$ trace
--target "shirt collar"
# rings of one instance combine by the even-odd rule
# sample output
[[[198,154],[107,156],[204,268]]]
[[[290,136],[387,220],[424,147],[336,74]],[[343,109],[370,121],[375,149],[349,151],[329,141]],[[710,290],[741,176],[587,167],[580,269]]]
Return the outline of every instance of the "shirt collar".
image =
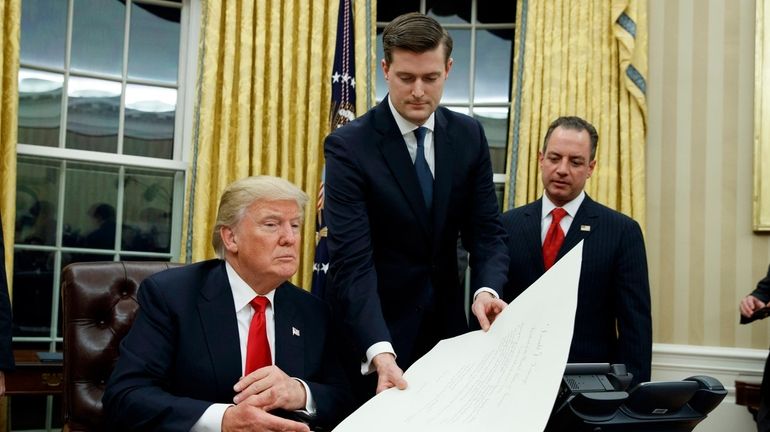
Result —
[[[580,206],[584,200],[586,195],[584,189],[577,197],[563,206],[561,207],[566,210],[568,215],[574,218]],[[545,191],[542,196],[542,209],[541,220],[544,220],[551,212],[556,206],[548,197]]]
[[[227,275],[233,295],[234,300],[235,310],[237,312],[249,305],[252,299],[258,296],[253,289],[241,278],[230,264],[226,260],[225,262]],[[275,288],[265,295],[273,306],[274,302]]]
[[[431,114],[424,124],[420,125],[417,125],[409,121],[402,116],[396,109],[391,100],[388,94],[388,105],[402,135],[402,136],[412,132],[416,129],[421,126],[426,128],[433,133],[435,121],[435,112]]]

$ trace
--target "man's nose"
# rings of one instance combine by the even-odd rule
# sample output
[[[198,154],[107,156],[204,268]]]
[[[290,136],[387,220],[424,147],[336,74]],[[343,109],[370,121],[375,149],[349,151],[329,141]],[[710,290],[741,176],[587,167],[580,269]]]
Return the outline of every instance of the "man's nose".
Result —
[[[294,231],[296,229],[289,224],[281,227],[281,230],[279,240],[280,245],[291,245],[296,243],[299,233]]]
[[[421,98],[425,95],[422,82],[420,80],[416,80],[412,88],[412,96],[416,98]]]
[[[565,158],[564,157],[557,165],[557,173],[561,174],[566,175],[568,171],[568,165],[569,161]]]

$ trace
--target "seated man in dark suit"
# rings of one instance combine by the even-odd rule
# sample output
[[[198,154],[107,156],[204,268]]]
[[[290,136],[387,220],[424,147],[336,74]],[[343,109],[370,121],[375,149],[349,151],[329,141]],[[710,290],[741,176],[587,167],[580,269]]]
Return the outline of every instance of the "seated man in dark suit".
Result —
[[[556,261],[580,241],[584,240],[577,308],[569,363],[623,363],[634,376],[632,384],[650,381],[652,336],[651,311],[646,255],[643,237],[639,224],[629,217],[593,201],[583,190],[594,169],[598,134],[591,124],[579,117],[560,117],[549,126],[539,158],[544,193],[541,199],[503,214],[503,224],[508,234],[507,242],[510,258],[508,282],[504,289],[504,300],[511,302],[541,276]]]
[[[351,400],[347,384],[329,335],[330,311],[324,302],[287,281],[297,270],[302,221],[308,197],[294,185],[280,178],[257,176],[237,181],[226,188],[221,199],[211,242],[220,258],[164,271],[147,278],[140,287],[138,298],[140,309],[132,328],[121,344],[119,360],[107,386],[103,400],[106,414],[115,428],[138,430],[267,430],[308,431],[307,424],[278,417],[277,413],[302,414],[312,425],[333,426],[350,411]]]

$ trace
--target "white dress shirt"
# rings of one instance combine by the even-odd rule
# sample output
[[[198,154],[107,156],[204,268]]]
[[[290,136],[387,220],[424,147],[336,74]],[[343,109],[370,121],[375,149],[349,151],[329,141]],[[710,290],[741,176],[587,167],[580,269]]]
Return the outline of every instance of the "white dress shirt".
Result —
[[[565,237],[577,212],[585,197],[585,192],[581,191],[579,195],[571,201],[561,207],[568,213],[561,219],[560,224]],[[542,196],[541,232],[541,244],[543,244],[552,220],[551,211],[557,207],[548,197],[545,191]]]
[[[257,296],[252,288],[238,275],[230,264],[226,262],[225,266],[229,283],[232,290],[234,300],[241,356],[241,369],[245,375],[246,356],[249,330],[254,311],[250,304],[251,300]],[[215,403],[211,404],[191,429],[191,432],[216,432],[220,431],[225,410],[234,404]],[[275,353],[275,342],[274,301],[275,289],[265,295],[269,301],[265,311],[266,331],[272,359],[274,365]],[[306,402],[305,411],[310,414],[315,414],[315,404],[309,388],[303,380],[296,378],[305,388],[306,396]]]

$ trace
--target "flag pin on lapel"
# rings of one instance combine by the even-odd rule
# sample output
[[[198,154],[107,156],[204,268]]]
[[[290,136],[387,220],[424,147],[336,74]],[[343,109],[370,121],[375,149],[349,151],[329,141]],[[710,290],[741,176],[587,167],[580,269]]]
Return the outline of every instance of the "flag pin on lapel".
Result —
[[[300,336],[300,330],[295,327],[292,327],[292,335],[295,336]]]
[[[582,231],[589,232],[591,229],[590,225],[581,225],[580,230]]]

